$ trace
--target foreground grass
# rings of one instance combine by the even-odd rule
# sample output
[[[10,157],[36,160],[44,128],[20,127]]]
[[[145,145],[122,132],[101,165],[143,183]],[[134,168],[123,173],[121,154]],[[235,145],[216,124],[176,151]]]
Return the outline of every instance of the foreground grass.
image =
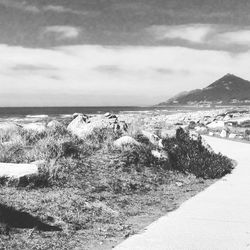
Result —
[[[94,193],[87,193],[83,190],[76,188],[63,188],[27,189],[18,189],[7,187],[1,189],[1,196],[5,204],[24,210],[48,223],[59,226],[64,230],[61,232],[46,232],[36,231],[31,235],[31,229],[11,229],[10,236],[1,235],[0,249],[104,249],[109,249],[120,241],[137,232],[154,220],[167,212],[175,209],[184,201],[202,190],[209,185],[212,181],[206,181],[190,176],[173,173],[168,173],[172,175],[168,183],[162,184],[147,192],[142,192],[130,194],[117,194],[106,192]],[[175,185],[180,182],[184,186]]]
[[[40,133],[21,131],[14,131],[1,140],[11,141],[11,143],[3,144],[0,153],[0,161],[9,162],[29,162],[37,160],[46,160],[41,167],[39,176],[22,179],[16,182],[6,181],[1,189],[1,203],[29,213],[40,218],[43,222],[63,228],[62,232],[42,232],[35,230],[32,234],[29,230],[11,228],[9,235],[0,235],[0,249],[108,249],[119,241],[138,231],[153,220],[163,214],[176,208],[185,200],[202,190],[213,182],[232,170],[232,163],[228,158],[214,153],[202,145],[201,137],[193,141],[184,130],[178,129],[176,137],[163,139],[163,150],[169,158],[159,159],[155,158],[150,152],[158,147],[141,135],[139,129],[129,134],[141,142],[140,146],[129,146],[122,149],[113,148],[113,141],[121,136],[120,132],[115,133],[108,128],[96,129],[86,140],[81,140],[68,133],[64,126],[60,126]]]

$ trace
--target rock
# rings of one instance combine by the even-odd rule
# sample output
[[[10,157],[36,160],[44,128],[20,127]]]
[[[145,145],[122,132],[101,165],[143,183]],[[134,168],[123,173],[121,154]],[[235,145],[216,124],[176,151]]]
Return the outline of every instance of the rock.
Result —
[[[175,183],[178,187],[182,187],[183,185],[183,183],[181,182],[177,182]]]
[[[111,114],[108,112],[104,114],[105,117],[109,117]]]
[[[138,142],[133,138],[129,136],[124,136],[120,138],[115,141],[114,142],[114,146],[118,148],[121,148],[125,146],[130,146],[137,145],[137,146],[141,144]]]
[[[196,128],[195,126],[195,131],[199,133],[206,133],[208,129],[206,127],[202,126],[197,126]]]
[[[63,124],[56,120],[53,120],[51,121],[47,124],[48,129],[49,128],[54,128],[63,126]]]
[[[230,133],[228,138],[232,139],[236,138],[236,134],[231,133],[231,135]]]
[[[158,143],[158,147],[162,149],[164,148],[163,141],[161,138]]]
[[[153,145],[158,145],[160,138],[156,135],[150,132],[143,130],[142,131],[142,135],[146,137]]]
[[[227,137],[227,131],[226,130],[222,130],[220,134],[220,137],[225,138]]]
[[[73,120],[74,119],[78,116],[84,116],[83,113],[74,113],[72,116]]]
[[[24,130],[31,131],[39,132],[40,133],[45,131],[46,129],[45,125],[40,123],[29,123],[27,124],[23,124],[22,126]]]
[[[209,132],[209,136],[214,136],[214,133],[213,132]]]
[[[160,159],[161,159],[161,153],[160,152],[156,150],[152,150],[151,153],[155,158]]]
[[[97,120],[90,123],[86,123],[86,119],[82,115],[78,116],[68,125],[67,130],[71,132],[73,134],[77,136],[82,139],[86,138],[87,136],[91,135],[95,128],[100,128],[109,126],[108,125],[107,123],[103,123],[101,120]]]
[[[189,131],[189,135],[192,140],[198,140],[199,136],[199,134],[197,132],[193,131]]]
[[[38,165],[36,164],[22,164],[4,163],[0,163],[0,176],[2,177],[6,177],[19,178],[25,176],[36,174],[38,174]]]
[[[226,115],[223,120],[225,121],[229,121],[232,117],[232,115]]]
[[[110,119],[117,119],[119,118],[115,115],[111,115],[106,118]]]
[[[161,152],[156,150],[152,150],[151,153],[155,158],[160,159],[168,159],[169,158],[167,153],[165,152]]]
[[[207,125],[208,128],[213,129],[224,128],[225,124],[224,121],[215,121],[213,122],[212,122],[208,124]]]

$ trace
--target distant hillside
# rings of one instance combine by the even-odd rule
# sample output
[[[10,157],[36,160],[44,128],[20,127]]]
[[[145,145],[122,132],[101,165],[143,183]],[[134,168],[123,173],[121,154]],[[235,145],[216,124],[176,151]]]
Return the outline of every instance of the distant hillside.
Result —
[[[207,87],[202,89],[199,89],[184,93],[183,92],[176,96],[171,98],[167,102],[162,103],[158,105],[177,104],[188,104],[211,103],[233,103],[250,102],[250,81],[245,80],[232,74],[227,74]]]

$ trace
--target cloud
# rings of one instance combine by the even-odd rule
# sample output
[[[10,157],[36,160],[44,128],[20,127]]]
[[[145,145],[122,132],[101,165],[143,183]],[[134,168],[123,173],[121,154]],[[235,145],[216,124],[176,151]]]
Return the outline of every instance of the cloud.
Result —
[[[0,0],[0,5],[2,5],[8,8],[13,8],[28,12],[35,13],[39,13],[40,11],[38,7],[34,5],[29,4],[25,1],[6,0]]]
[[[158,25],[151,26],[151,27],[147,29],[157,40],[178,39],[183,40],[194,43],[202,43],[206,42],[207,37],[215,30],[212,26],[213,25],[205,24],[190,24],[186,25],[176,25],[172,26]]]
[[[39,49],[0,45],[0,85],[1,93],[9,98],[0,99],[0,105],[63,105],[135,105],[154,104],[164,100],[168,97],[181,91],[204,87],[228,72],[250,79],[248,64],[250,57],[250,51],[243,53],[232,54],[224,51],[202,50],[179,47],[162,46],[155,47],[133,46],[105,46],[83,45],[58,47],[51,49]],[[14,93],[18,93],[19,98],[14,98]],[[20,103],[22,99],[26,103]]]
[[[74,10],[70,8],[65,7],[61,5],[46,5],[48,6],[44,6],[43,9],[45,11],[50,11],[60,13],[67,13],[79,15],[85,15],[89,12],[80,11],[78,10]]]
[[[111,74],[116,73],[124,71],[116,65],[101,65],[97,67],[94,69],[100,72],[111,73]]]
[[[228,44],[245,45],[250,46],[250,29],[246,30],[241,30],[229,32],[225,32],[217,35],[215,39],[217,43],[218,42]]]
[[[18,65],[13,66],[12,70],[16,72],[19,72],[17,71],[24,73],[22,72],[27,72],[31,73],[44,71],[53,71],[57,69],[55,67],[51,67],[50,65],[43,64],[39,65],[25,64],[16,64]]]
[[[146,28],[146,32],[150,34],[154,41],[161,43],[169,44],[173,44],[178,45],[185,46],[193,45],[194,48],[198,48],[214,50],[237,51],[242,50],[247,51],[250,47],[250,27],[241,27],[229,25],[201,24],[189,24],[185,25],[174,25],[170,26],[162,25],[156,25]]]
[[[56,38],[59,40],[66,39],[73,39],[78,37],[80,33],[80,29],[76,27],[70,26],[49,26],[45,28],[43,33],[46,34],[56,34]]]

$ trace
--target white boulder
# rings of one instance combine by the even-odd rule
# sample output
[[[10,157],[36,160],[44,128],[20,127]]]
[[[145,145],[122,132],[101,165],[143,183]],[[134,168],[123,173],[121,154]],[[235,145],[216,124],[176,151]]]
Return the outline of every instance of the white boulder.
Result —
[[[195,126],[195,131],[199,133],[206,133],[208,129],[206,127],[202,126],[197,126],[196,128]]]
[[[161,156],[161,152],[160,152],[156,150],[152,150],[151,153],[155,158],[159,159],[163,158]]]
[[[225,138],[227,137],[227,131],[226,130],[222,130],[220,134],[220,137]]]
[[[207,125],[208,128],[213,129],[224,128],[225,124],[224,121],[215,121],[213,122],[212,122],[208,124]]]
[[[156,150],[152,150],[151,153],[155,158],[160,159],[168,159],[168,156],[166,152],[161,152]]]
[[[73,119],[74,119],[79,116],[84,116],[83,113],[75,113],[72,115]]]
[[[230,135],[229,133],[229,138],[232,139],[236,138],[237,135],[232,133]]]
[[[78,116],[68,125],[67,130],[69,131],[73,134],[77,136],[82,139],[86,138],[87,136],[91,135],[91,134],[95,128],[102,127],[106,126],[100,121],[94,121],[90,123],[86,123],[86,119],[82,116]]]
[[[191,139],[196,140],[198,140],[199,136],[200,135],[196,132],[191,130],[190,132],[189,130],[189,135]]]
[[[108,112],[103,115],[106,117],[108,117],[112,114]]]
[[[160,138],[156,135],[150,132],[142,130],[142,132],[143,136],[144,136],[154,145],[158,145]]]
[[[141,144],[133,138],[129,136],[124,136],[114,141],[114,146],[118,148],[123,148],[125,146],[131,146],[135,145],[137,146]]]
[[[60,122],[56,120],[53,120],[51,121],[47,124],[48,129],[49,128],[55,128],[61,126],[62,126],[62,122],[61,124]]]
[[[36,164],[22,164],[4,163],[0,163],[0,177],[7,177],[18,178],[29,175],[34,174],[38,174],[38,165]]]

